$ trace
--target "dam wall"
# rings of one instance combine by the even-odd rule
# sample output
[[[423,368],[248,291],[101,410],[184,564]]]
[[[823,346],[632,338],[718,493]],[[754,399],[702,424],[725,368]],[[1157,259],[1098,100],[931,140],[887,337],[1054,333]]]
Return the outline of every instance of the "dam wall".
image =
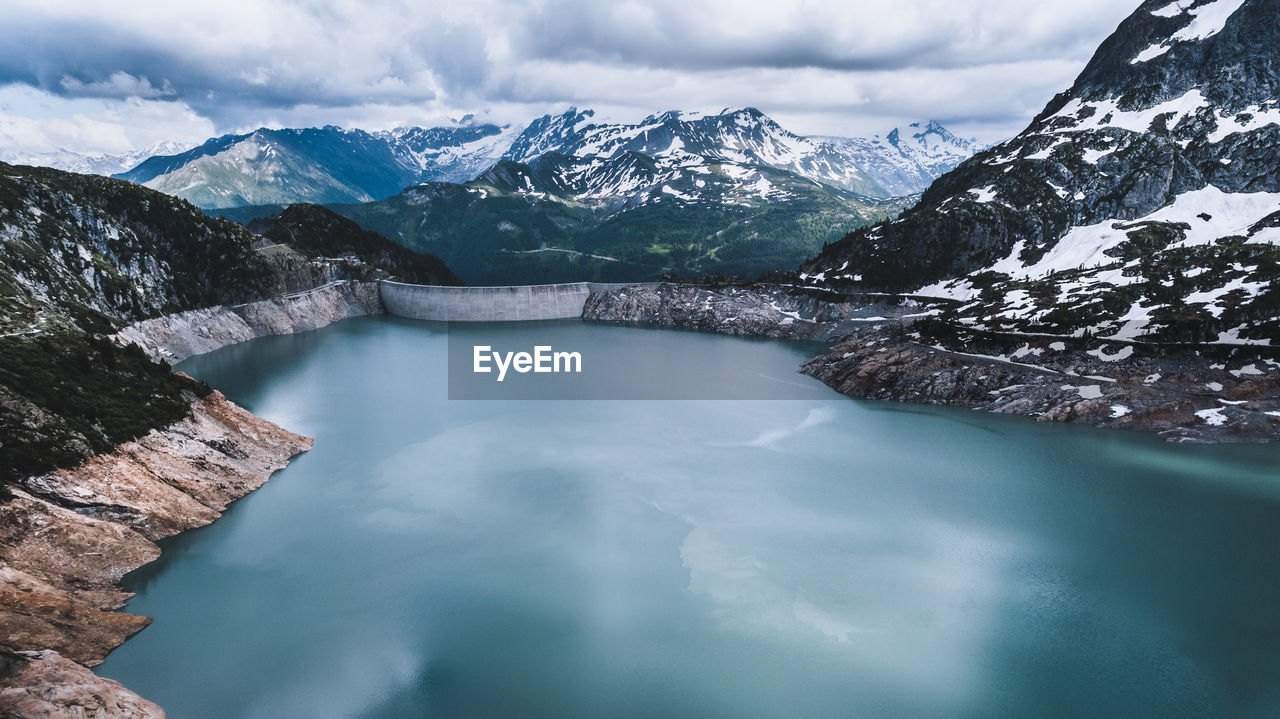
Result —
[[[614,291],[632,285],[624,283],[574,283],[538,285],[489,287],[461,287],[418,285],[382,280],[380,287],[382,301],[388,314],[407,318],[438,321],[488,322],[503,321],[524,321],[575,318],[581,317],[587,298],[594,292]]]

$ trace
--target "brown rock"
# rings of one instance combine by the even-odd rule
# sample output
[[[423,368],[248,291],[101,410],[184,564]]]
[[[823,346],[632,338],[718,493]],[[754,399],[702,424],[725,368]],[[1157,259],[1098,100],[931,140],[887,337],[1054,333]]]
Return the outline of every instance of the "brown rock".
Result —
[[[65,658],[53,651],[21,652],[16,656],[9,655],[6,662],[13,671],[7,677],[0,673],[0,710],[25,719],[64,719],[71,717],[79,719],[163,719],[165,713],[156,705],[131,692],[116,681],[96,676],[88,669]]]

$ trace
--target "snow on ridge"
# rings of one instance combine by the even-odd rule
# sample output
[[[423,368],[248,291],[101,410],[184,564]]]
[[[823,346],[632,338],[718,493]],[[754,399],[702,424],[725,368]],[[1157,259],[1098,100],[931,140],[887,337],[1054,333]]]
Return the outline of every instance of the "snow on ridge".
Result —
[[[1104,253],[1128,240],[1127,227],[1146,222],[1185,223],[1190,226],[1182,240],[1174,246],[1192,246],[1208,244],[1221,237],[1247,234],[1249,227],[1268,215],[1280,210],[1280,193],[1227,193],[1211,185],[1201,189],[1181,194],[1170,204],[1144,217],[1128,222],[1109,220],[1097,224],[1072,227],[1042,258],[1032,265],[1024,265],[1018,258],[1024,248],[1022,242],[1017,243],[1008,256],[983,271],[995,271],[1014,276],[1045,276],[1060,271],[1114,264],[1116,259]]]
[[[1208,101],[1198,88],[1189,91],[1180,97],[1144,109],[1127,111],[1119,109],[1118,100],[1114,98],[1087,104],[1078,98],[1074,98],[1047,120],[1063,117],[1076,120],[1076,125],[1053,130],[1052,132],[1075,132],[1108,128],[1118,128],[1144,134],[1158,116],[1172,115],[1165,124],[1170,128],[1174,127],[1185,117],[1208,105]],[[1087,108],[1093,108],[1096,112],[1087,118],[1078,119],[1078,114]]]
[[[1163,55],[1168,52],[1171,46],[1163,43],[1157,43],[1140,52],[1136,57],[1130,60],[1130,64],[1137,64],[1149,61],[1155,58]]]
[[[1229,18],[1237,12],[1246,0],[1216,0],[1188,11],[1194,18],[1192,22],[1171,36],[1171,41],[1198,41],[1214,36],[1223,30]]]
[[[912,294],[966,301],[974,299],[978,294],[969,278],[985,272],[999,273],[1015,279],[1048,277],[1060,272],[1082,269],[1093,273],[1062,285],[1063,297],[1100,285],[1120,286],[1141,282],[1140,276],[1126,277],[1122,268],[1100,269],[1118,264],[1119,260],[1105,253],[1129,240],[1128,229],[1145,222],[1186,224],[1185,237],[1170,247],[1186,247],[1210,244],[1222,237],[1248,234],[1249,228],[1265,217],[1280,210],[1280,193],[1228,193],[1212,186],[1178,195],[1172,203],[1142,218],[1124,222],[1109,220],[1095,224],[1073,227],[1037,261],[1028,265],[1019,258],[1026,247],[1025,240],[1016,242],[1007,256],[987,267],[957,278],[946,279],[918,289]],[[1218,317],[1223,310],[1216,303],[1229,292],[1241,290],[1253,298],[1265,289],[1267,282],[1251,282],[1238,277],[1221,282],[1219,287],[1189,294],[1184,301],[1189,304],[1203,303],[1211,314]],[[1125,316],[1117,318],[1113,339],[1130,340],[1140,336],[1149,323],[1151,309],[1138,301]],[[1280,241],[1280,228],[1267,228],[1256,233],[1250,240],[1260,242]],[[1004,305],[1019,305],[1019,297],[1006,297]],[[1235,270],[1245,272],[1250,269],[1236,266]]]
[[[1195,42],[1209,38],[1221,32],[1229,19],[1243,5],[1245,0],[1216,0],[1196,8],[1183,8],[1184,2],[1175,2],[1151,12],[1157,17],[1174,17],[1188,12],[1193,17],[1190,22],[1167,39],[1156,43],[1145,49],[1129,62],[1134,65],[1152,60],[1165,54],[1178,42]]]
[[[1264,108],[1260,104],[1248,108],[1233,116],[1227,117],[1220,114],[1217,117],[1217,127],[1207,135],[1208,141],[1213,144],[1217,144],[1231,135],[1237,133],[1256,130],[1269,125],[1280,124],[1280,106]],[[1241,115],[1250,115],[1249,119],[1245,120],[1239,119]]]
[[[998,192],[994,187],[988,186],[986,187],[969,190],[968,193],[976,203],[990,203],[996,200]]]

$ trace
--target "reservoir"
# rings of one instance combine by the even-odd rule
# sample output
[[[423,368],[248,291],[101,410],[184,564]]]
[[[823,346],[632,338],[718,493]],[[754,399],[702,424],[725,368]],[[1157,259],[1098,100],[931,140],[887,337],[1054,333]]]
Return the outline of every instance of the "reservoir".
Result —
[[[97,669],[165,708],[173,719],[317,717],[1095,717],[1280,717],[1280,447],[1180,446],[1151,437],[952,410],[849,400],[794,371],[817,352],[810,346],[565,321],[486,328],[522,348],[544,345],[582,353],[584,374],[519,375],[521,381],[600,382],[621,399],[450,399],[446,325],[369,316],[298,335],[262,338],[187,360],[178,366],[262,417],[315,438],[315,446],[212,525],[162,542],[164,557],[127,577],[128,610],[155,620]],[[647,400],[632,365],[696,398]],[[587,376],[605,357],[608,376]],[[721,399],[729,387],[748,399]]]

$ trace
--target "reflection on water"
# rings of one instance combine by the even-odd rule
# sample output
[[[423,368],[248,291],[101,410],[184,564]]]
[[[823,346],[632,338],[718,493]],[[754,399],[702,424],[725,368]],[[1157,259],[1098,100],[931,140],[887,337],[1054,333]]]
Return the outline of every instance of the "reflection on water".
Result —
[[[731,356],[723,382],[761,375],[805,384],[805,399],[790,401],[447,401],[444,335],[438,326],[369,317],[303,335],[259,340],[189,361],[181,367],[260,414],[316,438],[316,447],[213,525],[165,542],[165,558],[129,577],[130,610],[155,617],[156,623],[111,656],[101,671],[165,706],[173,717],[838,716],[1275,716],[1280,708],[1280,567],[1272,552],[1280,537],[1279,453],[1271,447],[1173,447],[1148,438],[963,412],[852,402],[794,373],[806,348],[686,333],[665,333],[651,363],[672,376],[708,356]],[[544,328],[553,346],[609,342],[630,329],[559,323]]]

